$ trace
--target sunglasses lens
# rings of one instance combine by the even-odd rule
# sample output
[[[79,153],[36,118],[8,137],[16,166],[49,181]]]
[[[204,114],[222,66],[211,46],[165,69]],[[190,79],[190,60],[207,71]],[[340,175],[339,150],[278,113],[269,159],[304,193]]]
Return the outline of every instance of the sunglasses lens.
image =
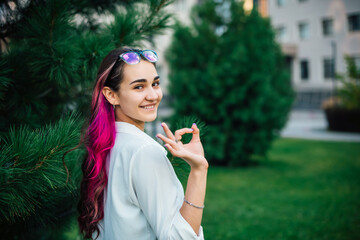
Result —
[[[142,53],[145,58],[150,62],[157,62],[158,58],[155,52],[154,52],[150,50],[144,50],[146,51],[142,51],[144,52]]]
[[[130,65],[136,64],[140,62],[140,58],[139,55],[134,52],[127,52],[129,53],[122,54],[121,57],[127,64],[132,64]]]

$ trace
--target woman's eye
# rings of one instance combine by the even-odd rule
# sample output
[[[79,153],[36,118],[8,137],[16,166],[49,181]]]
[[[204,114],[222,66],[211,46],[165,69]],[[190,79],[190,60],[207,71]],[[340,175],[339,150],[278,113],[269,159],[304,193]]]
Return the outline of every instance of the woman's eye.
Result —
[[[137,85],[139,86],[135,86],[134,89],[142,89],[144,87],[141,85]]]
[[[159,86],[160,84],[160,82],[155,82],[154,81],[153,86]]]

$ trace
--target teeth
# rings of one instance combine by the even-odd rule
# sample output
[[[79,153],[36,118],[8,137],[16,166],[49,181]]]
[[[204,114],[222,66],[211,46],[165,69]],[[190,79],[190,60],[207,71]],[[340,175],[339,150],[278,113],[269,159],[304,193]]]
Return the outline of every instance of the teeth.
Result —
[[[149,109],[153,109],[154,107],[154,105],[150,106],[145,106],[142,108]]]

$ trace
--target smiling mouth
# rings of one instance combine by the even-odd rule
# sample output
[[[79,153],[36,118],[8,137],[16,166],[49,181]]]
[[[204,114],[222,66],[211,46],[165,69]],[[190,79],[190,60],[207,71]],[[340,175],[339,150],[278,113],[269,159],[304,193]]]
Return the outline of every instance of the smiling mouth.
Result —
[[[155,103],[154,105],[140,106],[140,107],[144,109],[147,109],[152,110],[150,109],[155,109]]]

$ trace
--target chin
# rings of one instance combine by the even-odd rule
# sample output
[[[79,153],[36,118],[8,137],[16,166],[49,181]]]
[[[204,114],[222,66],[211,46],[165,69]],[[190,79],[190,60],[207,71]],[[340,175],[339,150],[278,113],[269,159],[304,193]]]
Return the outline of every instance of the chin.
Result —
[[[147,119],[146,122],[152,122],[156,120],[157,116],[156,114],[155,116]]]
[[[154,122],[152,121],[156,120],[157,116],[157,113],[152,114],[147,116],[145,116],[141,119],[145,122]]]

